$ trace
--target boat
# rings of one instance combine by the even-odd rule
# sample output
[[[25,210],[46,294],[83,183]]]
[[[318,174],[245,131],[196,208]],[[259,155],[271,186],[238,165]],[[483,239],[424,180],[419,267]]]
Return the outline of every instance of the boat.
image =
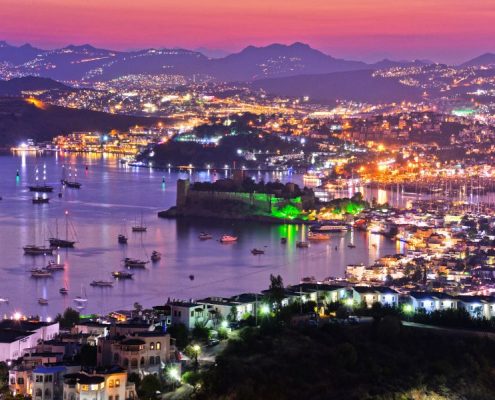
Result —
[[[145,268],[145,267],[148,262],[149,261],[144,261],[136,259],[129,258],[125,258],[124,261],[125,266],[128,268]]]
[[[128,239],[125,235],[121,234],[119,234],[118,237],[118,243],[121,244],[127,244],[128,240]]]
[[[260,249],[254,248],[250,251],[254,255],[261,255],[265,253],[265,251]]]
[[[59,293],[63,295],[67,295],[68,293],[68,288],[67,290],[64,286],[64,288],[60,288],[59,291]]]
[[[158,262],[161,258],[161,253],[160,253],[157,251],[153,251],[151,255],[151,257],[150,257],[152,262]]]
[[[52,272],[48,270],[39,268],[36,268],[31,270],[31,277],[36,278],[48,278],[52,276]]]
[[[68,213],[66,210],[65,214],[66,224],[66,235],[65,239],[62,239],[58,237],[58,219],[56,222],[56,236],[48,239],[51,247],[68,248],[73,248],[76,242],[74,241],[69,240],[69,226]]]
[[[8,303],[9,301],[9,299],[8,298],[4,298],[0,297],[0,303]]]
[[[42,305],[48,305],[48,300],[44,298],[39,298],[38,301],[39,304]]]
[[[43,185],[38,185],[28,186],[29,191],[34,192],[50,193],[53,192],[53,187],[45,184]]]
[[[281,242],[281,244],[286,244],[287,242],[287,238],[286,237],[282,237],[280,240]]]
[[[296,247],[301,248],[307,248],[309,247],[309,243],[304,241],[297,241],[296,243]]]
[[[53,248],[34,245],[27,245],[23,247],[24,253],[27,255],[52,255],[54,250]]]
[[[35,204],[48,204],[50,199],[51,198],[46,197],[42,197],[36,196],[34,198],[33,196],[32,203]]]
[[[333,223],[324,223],[316,225],[314,225],[310,228],[311,232],[329,233],[334,232],[343,232],[348,230],[348,226],[344,224],[337,222]]]
[[[346,246],[349,248],[357,248],[355,247],[357,246],[352,243],[351,243]]]
[[[69,179],[66,179],[65,176],[65,168],[64,168],[62,177],[61,182],[63,185],[69,188],[80,189],[82,185],[82,184],[74,180],[72,180],[72,173],[70,165],[69,168]],[[77,169],[75,169],[75,177],[77,177]]]
[[[84,307],[83,304],[84,304],[88,301],[85,290],[81,284],[81,295],[76,297],[74,300],[74,302],[78,304],[78,308],[82,308]]]
[[[192,282],[195,278],[195,277],[192,273],[190,276],[189,274],[189,278]]]
[[[35,171],[35,177],[36,183],[37,184],[28,186],[29,191],[34,192],[49,193],[53,192],[53,187],[49,185],[46,184],[46,165],[44,165],[43,168],[43,184],[38,184],[39,178],[39,170],[37,167]]]
[[[143,216],[141,213],[141,219],[140,224],[135,224],[137,225],[132,226],[132,232],[145,232],[147,231],[147,227],[143,224]]]
[[[90,286],[97,287],[113,287],[114,283],[113,281],[105,281],[99,280],[95,280],[90,283]]]
[[[331,237],[327,234],[315,232],[309,232],[308,235],[308,240],[316,241],[320,241],[329,240],[330,238]]]
[[[65,265],[60,263],[58,263],[53,260],[51,260],[45,268],[46,270],[51,271],[65,270]]]
[[[223,243],[230,243],[237,242],[238,238],[236,236],[226,235],[222,235],[220,239],[220,242]]]
[[[132,279],[134,274],[126,271],[114,271],[113,273],[112,271],[112,276],[117,279]]]
[[[201,232],[199,235],[199,239],[202,240],[207,240],[212,239],[212,235],[208,233],[204,232]]]

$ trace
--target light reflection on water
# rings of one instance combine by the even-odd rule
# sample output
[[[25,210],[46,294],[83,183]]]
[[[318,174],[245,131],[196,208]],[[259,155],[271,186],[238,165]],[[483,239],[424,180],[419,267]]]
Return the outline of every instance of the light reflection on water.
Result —
[[[10,297],[10,304],[0,305],[0,314],[11,314],[15,311],[52,317],[66,307],[75,305],[73,299],[82,293],[87,293],[88,301],[86,312],[102,312],[131,307],[137,301],[149,306],[165,302],[168,297],[197,298],[208,296],[227,296],[249,291],[257,291],[267,288],[270,273],[281,274],[287,284],[296,283],[304,276],[326,277],[342,275],[346,264],[371,263],[379,256],[396,253],[396,245],[380,236],[357,232],[334,234],[329,242],[312,244],[309,249],[297,249],[294,244],[305,237],[306,227],[290,225],[268,225],[240,222],[201,220],[166,220],[157,218],[156,213],[175,204],[175,183],[178,177],[202,180],[220,178],[225,172],[179,172],[128,167],[121,165],[115,156],[77,156],[73,154],[41,157],[27,156],[0,156],[0,236],[1,262],[0,297]],[[66,264],[65,272],[54,272],[52,279],[38,280],[30,278],[29,269],[46,266],[50,257],[31,258],[23,255],[22,246],[33,243],[44,244],[50,233],[54,234],[56,218],[59,223],[59,233],[65,234],[64,213],[66,209],[77,234],[76,249],[61,250],[56,259]],[[135,273],[133,281],[117,281],[113,288],[94,288],[88,285],[94,279],[110,280],[110,272],[122,269],[121,260],[125,257],[147,258],[154,249],[164,254],[161,261]],[[25,188],[33,180],[35,166],[47,165],[48,182],[56,187],[49,205],[32,205],[32,194]],[[77,166],[81,190],[64,189],[62,199],[57,197],[63,164]],[[130,226],[140,219],[141,213],[149,231],[143,234],[130,233]],[[239,235],[239,243],[222,246],[217,240],[223,233]],[[129,239],[128,246],[118,246],[117,237],[126,226]],[[210,232],[216,240],[201,242],[197,237],[200,231]],[[301,183],[303,177],[277,174],[277,178]],[[253,256],[250,251],[254,247],[265,249],[266,255]],[[39,306],[36,300],[41,297],[48,298],[49,306]],[[59,294],[59,289],[67,284],[69,295],[64,297]],[[267,181],[274,179],[270,174],[255,174]],[[280,237],[288,237],[288,244],[280,244]],[[351,242],[357,246],[354,250],[346,246]],[[17,169],[21,178],[16,181]]]

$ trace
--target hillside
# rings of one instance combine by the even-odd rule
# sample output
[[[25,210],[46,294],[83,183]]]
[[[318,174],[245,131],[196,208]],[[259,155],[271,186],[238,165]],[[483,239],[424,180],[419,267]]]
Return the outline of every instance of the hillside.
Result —
[[[21,141],[31,138],[38,141],[44,141],[51,140],[54,136],[75,131],[107,131],[112,129],[123,130],[137,124],[145,125],[156,123],[160,120],[154,118],[138,117],[110,114],[86,110],[72,109],[42,104],[34,104],[20,98],[0,97],[0,147],[6,147],[17,144]]]
[[[312,101],[330,103],[338,99],[372,102],[396,102],[404,100],[414,101],[421,99],[421,90],[400,84],[397,80],[390,78],[372,77],[373,71],[369,70],[361,70],[359,71],[348,71],[329,74],[305,75],[290,77],[259,80],[251,84],[256,89],[262,89],[271,94],[285,96],[298,97],[309,96]]]
[[[55,90],[64,91],[70,91],[74,89],[61,83],[48,78],[44,78],[29,76],[25,77],[7,80],[0,80],[0,96],[20,96],[23,91]]]
[[[461,67],[475,67],[480,66],[495,65],[495,54],[493,53],[486,53],[461,64]]]

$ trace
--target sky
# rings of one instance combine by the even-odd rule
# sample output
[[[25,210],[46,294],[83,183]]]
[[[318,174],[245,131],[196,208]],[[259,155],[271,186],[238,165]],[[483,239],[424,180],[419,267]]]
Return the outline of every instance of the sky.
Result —
[[[276,42],[281,43],[303,42],[334,56],[370,61],[386,57],[396,59],[428,59],[445,62],[459,62],[486,52],[495,52],[495,0],[254,0],[12,0],[0,0],[0,39],[16,45],[28,43],[41,48],[49,48],[88,43],[98,47],[125,50],[152,47],[180,47],[192,49],[205,48],[235,52],[248,45],[265,45]]]

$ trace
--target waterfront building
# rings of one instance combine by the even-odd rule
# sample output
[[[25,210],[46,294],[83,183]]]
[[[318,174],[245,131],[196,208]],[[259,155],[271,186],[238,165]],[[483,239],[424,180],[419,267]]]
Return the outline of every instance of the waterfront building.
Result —
[[[210,316],[206,304],[201,304],[191,301],[180,301],[170,301],[166,304],[169,308],[170,322],[173,325],[180,324],[184,324],[189,330],[194,328],[198,324],[207,325],[210,319]]]
[[[489,320],[495,317],[495,297],[489,296],[480,296],[462,295],[458,297],[459,302],[458,304],[459,308],[462,308],[468,312],[472,318],[478,318],[485,319]]]

